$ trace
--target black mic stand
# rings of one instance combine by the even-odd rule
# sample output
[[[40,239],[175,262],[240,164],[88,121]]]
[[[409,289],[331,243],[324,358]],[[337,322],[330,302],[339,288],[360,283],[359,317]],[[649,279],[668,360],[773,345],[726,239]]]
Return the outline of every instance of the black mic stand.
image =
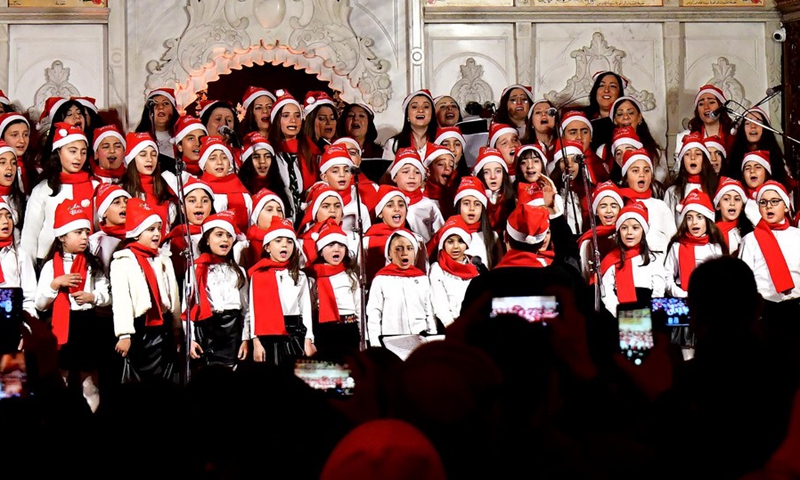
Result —
[[[602,288],[602,284],[600,272],[600,262],[599,243],[597,233],[597,227],[594,212],[589,212],[589,220],[593,250],[592,255],[591,267],[595,281],[594,295],[595,303],[595,311],[599,312],[601,309],[601,300],[604,295]],[[581,156],[580,163],[587,202],[591,206],[593,202],[589,184],[588,167],[585,157]]]
[[[567,166],[567,160],[566,149],[563,141],[563,137],[560,126],[559,116],[559,112],[557,109],[554,118],[554,142],[559,142],[560,139],[561,141],[560,149],[564,166],[562,170],[562,183],[564,183],[564,200],[567,203],[564,208],[564,214],[566,222],[569,226],[569,207],[571,206],[573,210],[572,214],[575,218],[575,228],[576,232],[580,232],[581,228],[580,219],[578,213],[574,209],[574,204],[572,201],[573,192],[572,192],[570,175]]]
[[[735,104],[744,110],[744,113],[739,113],[725,106],[724,110],[736,117],[737,121],[742,121],[746,120],[778,135],[795,143],[800,144],[800,140],[794,138],[788,135],[758,121],[751,118],[745,118],[748,111],[744,106],[733,100],[729,100],[726,104],[730,102]]]
[[[359,348],[362,352],[367,349],[367,334],[366,309],[366,271],[365,267],[366,255],[363,245],[363,220],[361,210],[362,206],[359,189],[359,181],[358,177],[361,171],[359,167],[355,166],[350,169],[353,175],[355,190],[355,199],[357,203],[357,217],[356,232],[358,236],[359,272],[360,296],[360,303],[361,307],[359,320],[360,336]]]

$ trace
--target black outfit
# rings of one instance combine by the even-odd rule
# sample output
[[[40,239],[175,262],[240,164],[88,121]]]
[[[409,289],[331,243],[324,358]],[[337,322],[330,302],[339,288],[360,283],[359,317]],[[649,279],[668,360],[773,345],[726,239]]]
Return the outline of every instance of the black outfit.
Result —
[[[157,378],[166,379],[172,378],[176,358],[175,357],[171,332],[167,322],[160,326],[145,327],[146,314],[134,319],[135,332],[131,337],[131,345],[126,358],[122,382],[126,383]]]
[[[197,342],[203,351],[202,365],[221,365],[232,367],[237,363],[238,352],[241,344],[243,322],[242,311],[233,309],[213,314],[210,318],[194,323]]]
[[[353,315],[341,316],[339,321],[316,323],[313,328],[315,333],[314,340],[315,345],[318,354],[338,356],[348,352],[359,352],[360,342],[359,317]]]
[[[307,329],[303,324],[301,315],[285,315],[284,320],[285,328],[289,335],[271,335],[257,336],[266,352],[266,363],[270,365],[286,367],[293,366],[296,359],[305,356],[304,342]]]

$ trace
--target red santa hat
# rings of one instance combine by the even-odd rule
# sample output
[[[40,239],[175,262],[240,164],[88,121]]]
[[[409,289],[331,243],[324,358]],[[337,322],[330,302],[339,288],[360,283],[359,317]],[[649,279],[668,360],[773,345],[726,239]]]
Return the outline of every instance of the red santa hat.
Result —
[[[319,252],[325,247],[333,243],[338,243],[347,246],[347,237],[341,227],[332,219],[328,219],[321,227],[318,232],[313,232],[310,237],[315,241],[316,251]]]
[[[500,97],[501,99],[509,92],[514,89],[522,89],[527,96],[530,102],[534,101],[533,91],[532,90],[532,86],[528,85],[517,84],[513,84],[504,88],[501,93]]]
[[[299,110],[302,117],[303,113],[303,108],[297,100],[287,91],[283,89],[278,89],[275,93],[277,97],[270,113],[270,121],[275,123],[275,118],[280,110],[285,106],[289,104],[295,105]]]
[[[305,95],[303,110],[305,116],[309,115],[316,109],[326,104],[335,110],[335,102],[326,92],[320,91],[310,91]]]
[[[641,148],[635,150],[629,150],[623,153],[623,161],[621,169],[621,174],[624,179],[627,172],[633,164],[637,161],[641,160],[645,161],[652,170],[653,168],[653,164],[651,159],[649,155],[645,149]]]
[[[428,144],[426,150],[427,154],[425,159],[423,163],[426,168],[430,166],[436,159],[443,155],[449,156],[455,161],[455,156],[448,148],[438,145]]]
[[[519,182],[517,189],[517,194],[518,204],[527,204],[533,206],[545,206],[544,196],[541,188],[538,184],[534,183]]]
[[[733,178],[723,176],[720,179],[718,187],[713,200],[714,207],[718,206],[723,196],[727,193],[734,192],[739,194],[743,201],[747,202],[747,196],[741,183]]]
[[[158,223],[162,223],[163,219],[155,212],[152,207],[139,198],[132,198],[127,202],[125,227],[126,233],[126,238],[135,238],[142,234],[148,228]]]
[[[708,84],[701,86],[698,92],[695,97],[694,104],[696,108],[700,100],[700,97],[705,94],[711,94],[716,97],[720,104],[724,104],[727,100],[722,90],[716,86]]]
[[[64,122],[58,122],[53,127],[55,130],[53,140],[52,151],[55,151],[63,146],[75,141],[81,140],[88,145],[88,140],[82,129],[76,127]]]
[[[703,142],[704,138],[702,136],[699,132],[695,132],[687,135],[683,138],[683,143],[680,151],[678,157],[678,161],[682,161],[683,157],[690,149],[694,148],[698,148],[705,154],[706,158],[710,158],[710,154]]]
[[[400,148],[396,153],[395,159],[389,169],[391,179],[393,180],[399,171],[406,165],[411,165],[418,169],[424,180],[425,176],[425,170],[417,150],[411,147]]]
[[[498,123],[493,123],[490,125],[489,136],[489,140],[488,147],[495,148],[497,142],[503,135],[510,134],[514,134],[518,135],[517,129],[510,126],[506,124]]]
[[[14,112],[9,112],[4,114],[0,115],[0,138],[4,134],[7,127],[12,123],[18,121],[23,121],[28,127],[30,130],[30,124],[28,120],[22,115],[18,113]]]
[[[481,147],[474,167],[471,173],[475,176],[479,175],[485,166],[491,163],[495,162],[499,163],[506,172],[508,172],[508,167],[500,151],[494,148],[488,147]]]
[[[170,142],[176,145],[179,143],[190,133],[197,130],[202,130],[206,136],[208,132],[206,128],[199,119],[188,115],[183,115],[178,118],[173,128],[173,137]]]
[[[541,160],[544,171],[546,171],[548,163],[548,159],[547,155],[539,144],[534,144],[524,145],[518,148],[515,153],[515,163],[519,163],[519,160],[524,152],[529,151],[534,152],[535,156],[537,156]]]
[[[333,142],[333,145],[343,145],[347,149],[353,148],[353,149],[357,150],[359,158],[362,154],[362,150],[358,141],[351,137],[341,137]]]
[[[583,155],[583,144],[576,140],[569,140],[559,139],[554,143],[553,158],[553,168],[558,161],[567,156],[574,155]]]
[[[0,91],[0,103],[7,105],[12,105],[12,103],[5,93],[1,90]]]
[[[649,216],[647,207],[642,202],[636,201],[632,201],[623,207],[620,212],[615,225],[616,230],[619,230],[624,222],[629,219],[634,219],[640,224],[644,231],[645,235],[649,232]]]
[[[541,103],[546,103],[551,106],[550,107],[554,108],[554,107],[553,103],[546,99],[545,100],[544,98],[533,101],[527,115],[528,120],[530,120],[533,115],[536,106]]]
[[[402,106],[404,114],[406,112],[409,104],[414,97],[419,96],[423,96],[427,97],[433,107],[433,98],[431,92],[427,89],[421,89],[407,95],[403,101]]]
[[[466,230],[470,229],[460,215],[454,215],[449,218],[440,229],[438,245],[439,250],[443,252],[446,239],[454,234],[460,237],[467,246],[469,248],[472,239],[471,234]]]
[[[758,150],[746,153],[742,161],[741,168],[742,172],[743,171],[747,162],[755,162],[762,166],[770,175],[771,171],[770,156],[769,151],[765,150]]]
[[[719,136],[715,135],[714,136],[710,136],[703,139],[703,143],[706,148],[709,152],[710,157],[710,147],[722,152],[723,157],[727,157],[727,152],[722,139]]]
[[[16,151],[16,149],[9,145],[5,142],[1,140],[0,141],[0,155],[2,155],[6,153],[11,153],[13,154],[15,159],[17,158]]]
[[[766,110],[765,110],[758,106],[754,106],[747,109],[747,110],[744,115],[746,116],[747,114],[752,113],[756,113],[761,115],[765,121],[768,127],[771,122],[770,117]]]
[[[584,123],[588,128],[591,134],[593,131],[593,127],[590,120],[588,118],[582,111],[577,110],[573,110],[565,113],[562,117],[560,127],[561,135],[563,136],[567,126],[574,121],[578,121]]]
[[[419,252],[419,243],[414,233],[409,230],[404,228],[400,228],[392,232],[387,240],[384,248],[384,252],[386,260],[390,261],[389,251],[392,240],[397,236],[403,237],[410,241],[414,249],[415,255]]]
[[[453,126],[449,126],[447,127],[441,127],[437,128],[436,136],[434,143],[437,145],[443,145],[444,140],[448,139],[453,138],[457,140],[461,143],[462,147],[466,147],[466,141],[459,127]]]
[[[330,145],[326,146],[319,163],[320,176],[325,173],[332,167],[338,165],[344,165],[348,167],[354,167],[355,165],[352,160],[347,149],[344,145]]]
[[[277,194],[270,190],[262,187],[252,198],[252,202],[254,206],[250,218],[250,224],[253,225],[257,224],[258,218],[260,213],[266,204],[271,201],[277,202],[283,211],[284,207],[283,202]]]
[[[643,107],[639,100],[631,96],[621,96],[613,103],[610,111],[612,119],[615,116],[617,109],[624,101],[628,101],[632,103],[636,108],[640,114],[643,112]]]
[[[246,135],[243,142],[243,151],[241,155],[241,162],[243,163],[253,155],[257,150],[267,150],[275,158],[275,151],[264,136],[259,132],[255,131]]]
[[[611,181],[606,181],[597,185],[594,191],[594,198],[592,204],[592,212],[596,213],[599,205],[604,198],[608,197],[616,201],[620,208],[624,205],[624,202],[617,186]]]
[[[115,125],[112,124],[99,127],[94,130],[94,139],[93,150],[96,154],[100,146],[100,145],[106,138],[113,137],[117,139],[121,142],[124,150],[126,144],[125,139],[120,129]]]
[[[485,188],[479,179],[473,176],[464,176],[461,180],[454,199],[454,206],[457,205],[460,200],[465,197],[470,196],[477,198],[486,209],[488,200],[484,192]]]
[[[41,114],[40,119],[40,123],[43,123],[46,119],[52,121],[56,113],[61,106],[69,100],[67,98],[59,97],[49,97],[45,102],[44,108]]]
[[[97,218],[102,219],[105,215],[106,212],[115,199],[122,197],[130,199],[131,195],[121,187],[119,185],[107,183],[101,183],[96,190],[94,199]]]
[[[319,181],[312,185],[307,194],[309,200],[303,217],[300,225],[304,226],[315,221],[317,213],[323,201],[327,198],[333,198],[338,199],[341,204],[344,205],[341,195],[326,183],[321,181]]]
[[[711,200],[708,195],[698,190],[693,190],[685,196],[678,207],[679,213],[678,224],[681,225],[685,217],[688,212],[693,211],[701,214],[713,222],[715,219],[715,212]]]
[[[262,243],[263,247],[273,240],[284,237],[288,238],[296,242],[297,240],[292,223],[289,219],[281,219],[276,216],[272,218],[270,225],[266,231]]]
[[[128,166],[141,151],[148,147],[151,147],[158,151],[157,145],[149,133],[145,132],[131,132],[126,135],[125,141],[126,147],[124,161],[125,165]]]
[[[547,208],[540,206],[533,206],[526,204],[520,204],[509,215],[506,227],[506,232],[513,240],[523,243],[533,245],[544,241],[549,230],[549,214]]]
[[[200,154],[200,157],[198,161],[198,165],[201,171],[204,170],[204,167],[210,156],[213,152],[218,150],[223,152],[228,158],[231,164],[231,169],[233,164],[233,156],[228,146],[218,137],[207,136],[202,139]]]
[[[622,87],[627,89],[629,84],[629,79],[619,73],[612,71],[606,70],[596,72],[592,75],[592,79],[594,83],[603,77],[608,74],[613,74],[617,76],[621,79],[623,84]]]
[[[76,101],[85,107],[91,110],[96,113],[98,113],[98,108],[96,104],[96,99],[92,97],[84,96],[74,96],[69,99],[75,101]]]
[[[85,199],[79,203],[67,198],[57,206],[55,211],[53,228],[55,237],[63,236],[72,231],[85,228],[91,230],[92,226],[90,205],[90,201]]]
[[[235,238],[240,233],[238,228],[236,226],[235,212],[231,210],[226,210],[209,216],[203,221],[202,228],[202,232],[205,233],[215,228],[221,228]]]
[[[17,219],[18,221],[17,214],[14,209],[10,208],[12,207],[0,197],[0,210],[4,209],[10,213],[12,218],[12,220],[16,225]]]
[[[242,105],[242,109],[246,111],[251,104],[258,98],[262,96],[266,96],[272,99],[273,102],[277,101],[275,95],[270,92],[266,89],[261,87],[249,86],[245,92],[241,103]]]
[[[376,216],[380,215],[383,209],[390,200],[395,197],[402,199],[407,205],[409,201],[408,197],[397,187],[390,185],[381,185],[376,193],[378,200],[374,210]]]
[[[183,191],[185,196],[189,195],[192,192],[199,189],[205,191],[213,201],[214,197],[214,193],[210,185],[194,176],[184,173],[183,177],[184,181]],[[175,183],[175,188],[177,188],[177,183],[175,182],[167,182],[170,189],[176,197],[178,193],[173,187],[173,183]]]
[[[226,108],[232,108],[232,106],[227,102],[223,100],[207,100],[203,101],[198,104],[199,109],[197,113],[198,118],[202,118],[207,112],[210,112],[217,108],[221,107]]]
[[[433,103],[435,108],[439,102],[444,99],[448,98],[452,99],[455,104],[458,105],[457,101],[452,95],[446,94],[442,95],[440,95],[433,98]],[[460,110],[460,105],[459,108]]]
[[[634,128],[630,126],[622,126],[614,129],[610,153],[613,155],[620,146],[627,145],[632,145],[636,149],[643,148],[643,144],[640,140]]]
[[[147,95],[146,100],[149,100],[158,95],[166,97],[169,101],[172,104],[173,108],[177,108],[177,103],[174,89],[170,88],[158,88],[150,91]]]
[[[759,188],[757,194],[756,198],[756,202],[759,202],[762,198],[763,194],[769,191],[773,191],[779,194],[781,198],[784,202],[787,208],[791,205],[789,197],[787,192],[784,186],[778,182],[772,180],[768,180]]]

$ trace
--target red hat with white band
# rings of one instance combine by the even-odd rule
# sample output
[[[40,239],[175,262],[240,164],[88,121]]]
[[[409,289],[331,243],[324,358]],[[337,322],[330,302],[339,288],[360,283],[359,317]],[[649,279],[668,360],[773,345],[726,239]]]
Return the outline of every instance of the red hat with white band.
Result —
[[[433,106],[433,98],[431,92],[427,89],[421,89],[411,93],[405,97],[402,104],[403,112],[406,112],[409,104],[414,97],[419,96],[423,96],[427,98],[431,102],[431,106]]]
[[[44,122],[44,120],[49,119],[51,122],[60,107],[70,99],[59,97],[50,97],[45,101],[45,105],[40,117],[40,123]]]
[[[494,148],[488,147],[481,147],[474,168],[473,166],[472,174],[478,176],[485,166],[494,162],[501,164],[503,169],[508,173],[508,167],[500,151]]]
[[[434,143],[438,145],[443,145],[444,140],[452,138],[457,140],[461,142],[462,147],[466,146],[466,141],[459,127],[453,126],[446,127],[438,127],[435,138]]]
[[[333,142],[333,145],[344,145],[348,150],[351,148],[357,150],[359,158],[362,154],[362,150],[358,141],[351,137],[341,137]]]
[[[445,243],[449,236],[456,235],[462,239],[465,244],[469,247],[472,239],[471,234],[467,232],[468,227],[460,215],[454,215],[447,220],[437,233],[439,238],[438,245],[439,250],[443,252]]]
[[[699,213],[713,222],[715,219],[715,212],[711,200],[708,195],[698,190],[691,190],[681,202],[678,208],[679,212],[678,224],[681,225],[688,212],[693,211]]]
[[[588,128],[591,134],[593,131],[593,127],[590,120],[588,118],[582,111],[573,110],[564,114],[561,121],[560,128],[562,135],[563,136],[567,126],[574,121],[578,121],[584,123]]]
[[[268,202],[273,201],[277,202],[280,206],[282,211],[284,208],[284,204],[280,197],[272,191],[263,187],[252,197],[253,209],[250,218],[250,224],[253,225],[257,224],[260,213]]]
[[[592,212],[596,213],[599,205],[604,198],[608,197],[616,201],[620,208],[624,205],[624,202],[617,186],[611,181],[606,181],[597,185],[594,191],[594,197],[592,205]]]
[[[749,162],[755,162],[763,167],[767,172],[771,174],[771,170],[770,157],[769,151],[765,150],[758,150],[749,152],[745,155],[742,161],[741,168],[743,172],[745,165]]]
[[[94,131],[94,141],[93,150],[96,154],[101,144],[106,138],[112,137],[118,139],[122,144],[124,150],[126,147],[125,139],[120,129],[115,125],[111,124],[96,128]]]
[[[543,242],[549,230],[549,212],[544,206],[533,206],[526,204],[519,204],[512,212],[509,216],[506,227],[507,234],[513,239],[519,242],[532,245]]]
[[[204,167],[213,151],[222,151],[228,158],[231,164],[231,169],[233,162],[233,156],[228,146],[218,137],[207,136],[203,138],[198,163],[200,170],[204,170]]]
[[[273,217],[269,226],[263,238],[262,245],[266,245],[273,240],[284,237],[288,238],[296,242],[296,235],[291,221],[287,219],[281,219],[276,216]]]
[[[422,162],[416,149],[409,147],[402,148],[397,151],[395,159],[389,169],[391,179],[393,180],[402,167],[406,165],[411,165],[418,169],[424,180],[425,176],[425,170]]]
[[[710,155],[710,148],[714,148],[722,153],[723,157],[727,157],[727,152],[722,140],[719,136],[715,135],[714,136],[710,136],[703,139],[703,143]]]
[[[652,170],[653,168],[652,160],[646,150],[642,148],[635,150],[631,150],[624,152],[623,157],[623,163],[621,169],[621,174],[624,179],[627,172],[632,165],[637,161],[641,160],[645,161]]]
[[[0,91],[0,103],[7,105],[12,105],[12,103],[5,93],[1,90]]]
[[[517,129],[505,124],[497,123],[490,124],[489,139],[488,147],[495,148],[496,144],[503,135],[509,134],[513,134],[518,135]]]
[[[257,150],[267,150],[275,158],[275,154],[274,150],[267,140],[261,133],[256,131],[257,132],[252,132],[246,135],[243,142],[243,151],[240,158],[242,163],[243,163],[253,155]]]
[[[150,91],[147,95],[146,100],[149,100],[158,95],[166,97],[169,101],[172,104],[173,108],[177,108],[177,103],[175,94],[175,90],[171,88],[158,88]]]
[[[705,154],[706,158],[710,158],[710,153],[707,149],[704,143],[703,138],[700,133],[695,132],[687,135],[683,139],[683,144],[679,153],[678,157],[679,161],[682,161],[683,157],[690,149],[694,148],[698,148]]]
[[[695,97],[694,104],[697,108],[701,96],[705,94],[711,94],[716,97],[720,104],[724,104],[727,100],[722,90],[716,86],[709,84],[701,86],[698,92]]]
[[[721,177],[719,183],[715,196],[713,200],[714,207],[718,206],[723,196],[727,193],[733,192],[738,193],[743,201],[747,202],[747,196],[742,185],[739,181],[729,177]]]
[[[94,199],[97,218],[102,219],[105,215],[106,212],[115,199],[122,197],[130,199],[131,195],[121,187],[117,185],[109,183],[101,183],[97,188]]]
[[[479,179],[473,176],[464,176],[462,178],[454,198],[454,206],[457,205],[460,200],[468,196],[474,197],[480,201],[482,205],[486,208],[488,200],[484,192],[485,188]]]
[[[620,229],[622,225],[626,220],[633,219],[639,223],[643,229],[645,234],[647,234],[649,230],[649,215],[647,207],[642,203],[638,201],[633,201],[624,206],[621,210],[615,225],[616,230]]]
[[[326,92],[320,91],[308,91],[305,97],[303,111],[305,116],[310,115],[315,109],[325,105],[329,106],[335,110],[335,102]]]
[[[6,153],[11,153],[14,155],[14,159],[18,158],[17,157],[16,153],[16,149],[5,142],[1,140],[0,141],[0,155],[2,155]]]
[[[205,135],[209,135],[207,129],[199,119],[188,115],[183,115],[178,118],[173,128],[173,137],[170,142],[176,145],[182,141],[187,135],[193,131],[199,130],[203,131]]]
[[[763,194],[769,191],[773,191],[779,194],[779,195],[784,202],[787,208],[791,205],[789,197],[787,192],[784,186],[778,182],[773,180],[768,180],[760,187],[757,193],[756,202],[759,202],[762,198]]]
[[[327,246],[333,243],[339,243],[347,247],[347,237],[342,229],[333,218],[329,218],[320,228],[318,232],[313,232],[310,237],[315,241],[316,251],[319,252]]]
[[[55,209],[54,222],[54,236],[57,237],[63,236],[72,231],[80,229],[88,229],[91,231],[92,226],[90,206],[89,200],[83,200],[80,204],[70,199],[66,199],[59,204]]]
[[[390,185],[381,185],[377,192],[377,198],[379,198],[374,210],[376,216],[380,215],[383,209],[390,200],[396,197],[401,199],[408,204],[409,200],[407,196],[397,187]]]
[[[136,238],[149,228],[157,223],[163,223],[163,219],[152,209],[152,207],[139,198],[132,198],[127,202],[125,227],[126,231],[126,238]]]
[[[270,121],[275,123],[275,118],[280,110],[285,106],[289,104],[295,105],[299,109],[302,119],[303,113],[303,108],[297,100],[287,91],[283,89],[278,89],[275,93],[277,97],[270,113]]]
[[[512,84],[503,89],[500,96],[501,99],[509,92],[514,89],[520,89],[524,91],[528,98],[530,102],[534,101],[533,91],[532,90],[532,86],[519,84]]]
[[[55,151],[63,146],[75,141],[83,140],[88,146],[88,140],[82,129],[76,127],[64,122],[57,122],[54,126],[55,131],[53,139],[52,151]]]
[[[637,149],[643,148],[643,144],[637,134],[634,128],[630,126],[621,127],[615,128],[613,132],[611,148],[611,155],[615,152],[617,148],[623,145],[630,145]]]
[[[447,148],[439,145],[435,145],[429,144],[426,150],[427,154],[423,164],[425,167],[429,167],[436,159],[445,154],[455,160],[454,154]]]
[[[341,145],[330,145],[326,146],[319,163],[319,167],[320,175],[324,174],[332,167],[338,165],[343,165],[349,167],[353,167],[355,166],[346,147],[340,144]]]
[[[28,127],[30,130],[30,122],[22,115],[18,113],[14,112],[8,112],[0,115],[0,137],[3,135],[7,127],[13,122],[19,121],[23,121]]]
[[[270,92],[266,89],[261,87],[250,86],[245,92],[242,101],[242,108],[245,110],[258,98],[262,96],[266,96],[272,99],[273,102],[277,101],[275,95]]]
[[[235,212],[230,210],[226,210],[209,216],[205,220],[202,225],[202,232],[205,233],[215,228],[221,228],[227,232],[233,237],[236,238],[237,234],[240,233],[238,228],[236,226],[236,221]]]
[[[124,160],[125,165],[128,166],[141,151],[148,147],[151,147],[158,151],[157,145],[148,132],[131,132],[126,135],[125,140],[126,148]]]
[[[406,238],[412,245],[414,249],[415,255],[419,252],[419,243],[414,233],[404,228],[400,228],[392,232],[387,240],[384,248],[384,252],[386,260],[390,261],[389,251],[392,241],[396,236],[400,236]]]

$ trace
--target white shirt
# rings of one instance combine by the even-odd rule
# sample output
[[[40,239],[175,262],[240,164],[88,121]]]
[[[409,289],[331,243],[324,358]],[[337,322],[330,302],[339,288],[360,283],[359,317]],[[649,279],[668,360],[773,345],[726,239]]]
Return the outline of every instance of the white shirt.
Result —
[[[637,200],[644,204],[648,210],[649,230],[646,237],[648,246],[651,251],[665,253],[671,239],[677,232],[677,228],[675,222],[675,216],[664,201],[653,197],[650,198]]]
[[[478,231],[471,234],[471,240],[469,248],[464,252],[471,257],[478,257],[487,269],[489,264],[488,260],[489,256],[485,245],[483,232]],[[498,240],[498,236],[496,232],[492,232],[496,241]]]
[[[416,203],[408,206],[407,220],[411,230],[421,236],[425,245],[432,238],[438,229],[444,225],[444,219],[439,209],[434,201],[426,197],[422,197],[422,199]]]
[[[121,240],[107,234],[101,230],[100,230],[89,236],[89,249],[94,256],[100,261],[104,268],[106,275],[108,273],[113,254]]]
[[[313,342],[314,338],[312,322],[312,314],[308,279],[303,272],[299,272],[297,285],[292,278],[288,269],[275,271],[276,280],[278,285],[280,304],[284,316],[300,315],[303,323],[307,330],[305,338]],[[253,291],[253,282],[251,281],[249,287],[249,298],[255,300],[250,302],[246,312],[243,333],[243,339],[251,339],[255,337],[254,305],[257,301],[273,303],[274,299],[270,298],[264,298],[264,294],[260,291],[257,296]]]
[[[467,288],[472,280],[465,280],[461,278],[444,271],[438,262],[434,262],[430,268],[429,277],[431,285],[431,301],[434,315],[441,321],[446,328],[460,315],[461,307]],[[440,252],[439,255],[446,255],[446,252]]]
[[[664,269],[666,285],[665,291],[668,295],[673,297],[684,298],[688,296],[688,292],[682,288],[679,256],[680,244],[676,241],[670,248],[664,260]],[[717,244],[710,243],[705,245],[694,245],[695,259],[695,268],[704,262],[710,259],[722,256],[723,254],[721,247]]]
[[[37,281],[32,257],[22,249],[11,246],[0,248],[0,264],[2,268],[4,278],[4,282],[0,284],[0,288],[22,288],[23,301],[22,305],[23,309],[34,317],[38,317],[35,305],[35,298],[37,290]]]
[[[94,294],[95,298],[94,302],[78,305],[73,297],[69,295],[70,307],[71,310],[89,310],[96,307],[106,306],[111,303],[111,298],[109,290],[109,283],[107,278],[103,272],[93,272],[91,267],[87,267],[87,274],[83,291]],[[35,298],[35,305],[38,310],[44,311],[52,307],[54,301],[59,293],[59,290],[52,290],[51,285],[54,278],[54,271],[53,260],[48,260],[42,268],[40,275]],[[74,258],[73,254],[63,253],[63,265],[65,274],[69,274],[73,263]]]
[[[633,271],[633,281],[636,288],[652,289],[652,297],[663,297],[665,292],[665,284],[663,262],[663,256],[657,255],[652,255],[649,264],[643,266],[643,257],[640,255],[632,259]],[[616,317],[619,301],[616,292],[616,265],[611,265],[602,277],[603,293],[603,302],[607,310]]]
[[[368,336],[371,346],[380,346],[379,336],[383,335],[406,334],[418,334],[424,331],[432,332],[436,330],[430,296],[430,282],[427,276],[411,277],[400,277],[379,275],[372,281],[367,307]]]
[[[206,287],[206,294],[211,306],[212,312],[219,313],[229,310],[240,310],[248,305],[248,285],[246,273],[241,267],[238,267],[242,273],[245,280],[241,288],[237,286],[239,279],[235,271],[230,265],[225,263],[221,264],[209,264]],[[194,272],[189,272],[189,276],[191,280],[189,284],[189,294],[192,295],[194,291],[195,280],[195,276]],[[184,297],[182,310],[185,311],[186,307],[186,300]]]
[[[740,246],[742,238],[738,227],[730,229],[727,235],[727,241],[730,253],[732,254],[736,253]]]
[[[753,232],[744,236],[739,251],[739,258],[749,265],[754,274],[757,286],[759,292],[766,301],[777,302],[800,298],[800,229],[791,226],[784,231],[776,230],[772,231],[784,256],[795,287],[787,294],[777,292],[771,278],[765,258]]]
[[[175,158],[174,147],[171,141],[171,134],[167,131],[156,131],[156,141],[158,148],[158,153],[166,156],[171,158]]]
[[[361,314],[361,290],[357,279],[353,279],[355,289],[351,283],[351,276],[345,271],[329,277],[336,301],[340,316],[345,316],[354,315],[359,318]],[[309,279],[311,287],[316,293],[316,283],[314,279]],[[315,297],[318,304],[318,293]]]

